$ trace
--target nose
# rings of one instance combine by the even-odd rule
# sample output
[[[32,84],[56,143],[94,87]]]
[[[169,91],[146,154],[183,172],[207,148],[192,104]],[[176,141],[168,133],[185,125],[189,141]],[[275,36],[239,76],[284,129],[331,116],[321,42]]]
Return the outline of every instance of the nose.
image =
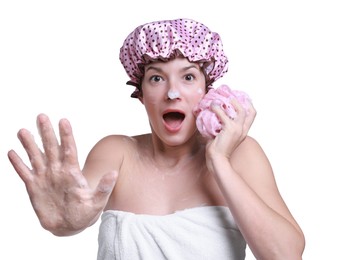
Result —
[[[166,93],[168,101],[169,100],[180,100],[181,98],[181,91],[180,93],[181,87],[181,83],[178,78],[177,78],[173,76],[167,79],[167,86],[166,84],[167,90],[166,88],[167,93]]]
[[[179,90],[175,89],[169,89],[168,93],[167,94],[167,95],[170,100],[179,99],[180,99],[180,94]]]

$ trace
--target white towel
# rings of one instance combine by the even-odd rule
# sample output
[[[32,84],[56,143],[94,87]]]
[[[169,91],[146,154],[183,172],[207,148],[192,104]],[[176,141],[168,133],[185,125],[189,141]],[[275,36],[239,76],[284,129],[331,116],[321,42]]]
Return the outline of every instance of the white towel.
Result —
[[[238,229],[228,208],[221,206],[204,206],[178,211],[172,214],[161,216],[153,215],[137,214],[121,211],[111,210],[105,211],[102,215],[98,239],[99,245],[98,256],[97,260],[159,260],[163,259],[174,260],[201,260],[205,259],[216,260],[233,260],[245,259],[246,242]]]

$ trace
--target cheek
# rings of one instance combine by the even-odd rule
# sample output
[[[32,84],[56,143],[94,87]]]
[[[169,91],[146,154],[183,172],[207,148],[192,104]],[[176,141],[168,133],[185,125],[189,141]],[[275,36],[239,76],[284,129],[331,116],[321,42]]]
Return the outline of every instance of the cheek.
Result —
[[[203,88],[198,88],[197,90],[197,94],[201,96],[205,94],[203,93],[206,92],[201,89]]]
[[[205,94],[205,90],[203,88],[199,88],[195,90],[194,91],[189,97],[189,102],[192,108],[195,108],[199,103],[201,101]]]
[[[204,87],[197,87],[199,88],[190,89],[186,90],[186,94],[190,96],[188,97],[195,98],[201,98],[205,95],[206,91]]]
[[[201,87],[197,89],[195,94],[195,98],[199,101],[203,98],[206,93],[206,90],[203,88]]]
[[[157,104],[158,102],[162,97],[163,93],[161,93],[160,88],[156,89],[146,89],[144,88],[142,89],[143,93],[143,99],[145,103],[150,104]]]
[[[143,103],[145,107],[148,112],[151,111],[155,111],[155,110],[159,103],[157,99],[149,97],[147,97],[143,99]]]

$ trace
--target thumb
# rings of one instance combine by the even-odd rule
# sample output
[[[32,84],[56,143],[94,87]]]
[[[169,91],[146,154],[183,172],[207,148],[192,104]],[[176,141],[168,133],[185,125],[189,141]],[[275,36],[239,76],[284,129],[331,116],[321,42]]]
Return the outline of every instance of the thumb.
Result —
[[[95,197],[97,201],[104,200],[106,200],[111,193],[112,192],[117,180],[118,176],[118,172],[116,171],[111,171],[103,176],[99,182],[96,188],[95,193]]]

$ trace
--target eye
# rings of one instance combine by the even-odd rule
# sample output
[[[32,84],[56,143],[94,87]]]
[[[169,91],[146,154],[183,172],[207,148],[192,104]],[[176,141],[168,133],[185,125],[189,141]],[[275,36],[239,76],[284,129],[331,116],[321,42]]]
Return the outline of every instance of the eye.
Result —
[[[193,81],[191,80],[195,79],[195,76],[191,74],[187,74],[185,77],[185,80],[189,81]]]
[[[162,77],[157,75],[154,75],[150,77],[150,81],[157,82],[159,82],[163,80],[163,78]]]

